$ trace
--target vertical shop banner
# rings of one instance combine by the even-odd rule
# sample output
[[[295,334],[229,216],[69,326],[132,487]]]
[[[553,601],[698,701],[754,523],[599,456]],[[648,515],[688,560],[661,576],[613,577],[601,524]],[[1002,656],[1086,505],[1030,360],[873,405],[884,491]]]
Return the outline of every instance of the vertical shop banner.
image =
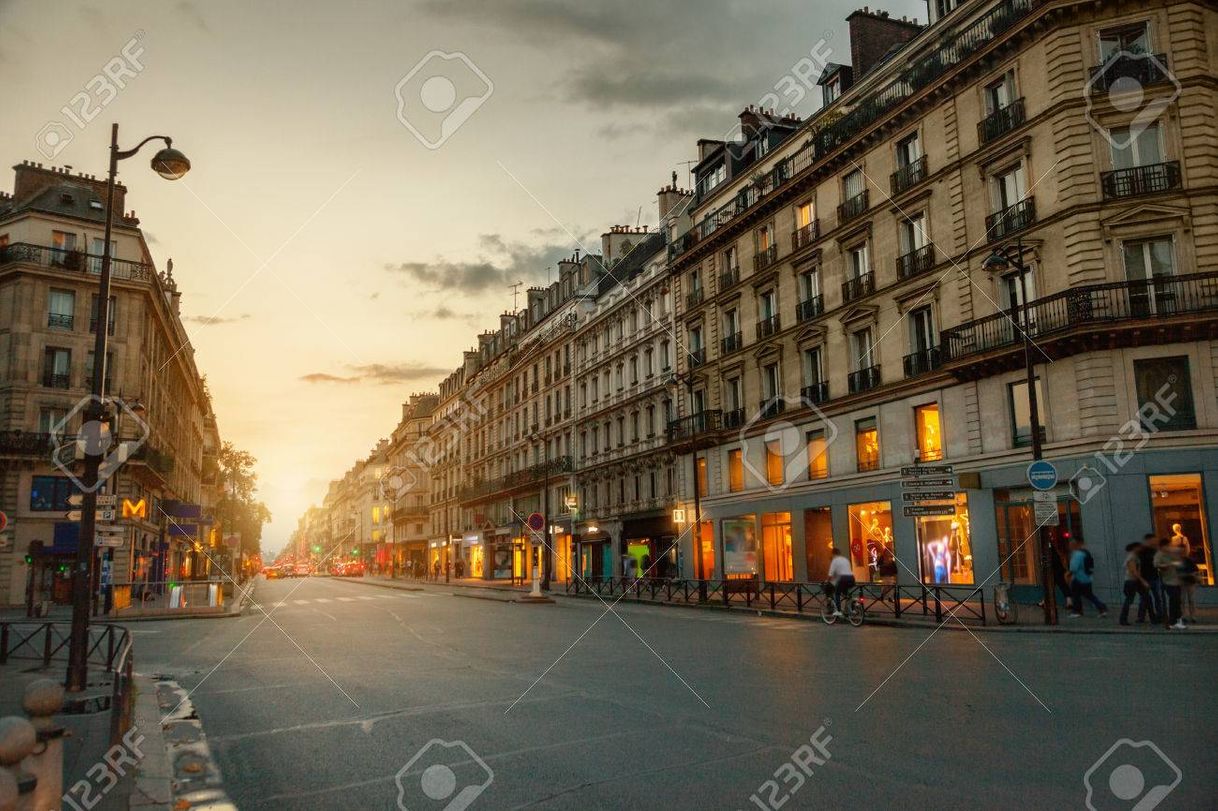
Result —
[[[758,570],[756,529],[754,518],[750,516],[745,518],[724,519],[722,524],[724,551],[724,571],[729,575],[745,574],[755,576]]]

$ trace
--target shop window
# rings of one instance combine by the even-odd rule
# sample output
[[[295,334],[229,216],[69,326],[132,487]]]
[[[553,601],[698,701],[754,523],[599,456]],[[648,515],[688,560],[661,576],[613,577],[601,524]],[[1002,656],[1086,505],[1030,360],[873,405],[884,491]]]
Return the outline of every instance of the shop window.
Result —
[[[816,479],[827,478],[829,474],[827,443],[824,429],[818,429],[807,432],[808,475],[810,479]]]
[[[708,579],[713,577],[715,564],[714,559],[714,535],[712,522],[703,521],[698,533],[700,543],[702,560],[700,573],[696,572],[701,578]]]
[[[834,543],[831,508],[827,506],[804,510],[805,547],[807,562],[807,578],[809,582],[820,582],[827,578]]]
[[[1190,430],[1196,428],[1196,419],[1188,356],[1150,358],[1134,361],[1134,375],[1139,408],[1138,415],[1145,429],[1150,432],[1165,430]]]
[[[891,503],[887,501],[855,504],[849,506],[850,525],[850,557],[856,579],[862,582],[896,582],[897,568],[894,545]]]
[[[1031,445],[1031,427],[1030,404],[1028,397],[1028,389],[1026,379],[1009,385],[1009,404],[1013,433],[1013,442],[1016,447],[1022,447]],[[1041,382],[1038,377],[1035,381],[1035,390],[1038,403],[1040,407],[1040,431],[1042,442],[1045,436],[1044,423],[1044,400]]]
[[[1208,525],[1203,504],[1203,490],[1201,473],[1149,476],[1149,485],[1155,534],[1161,538],[1167,538],[1181,550],[1182,557],[1196,566],[1196,580],[1200,585],[1214,586],[1214,568],[1211,541],[1208,535]]]
[[[935,461],[943,459],[943,448],[939,404],[935,403],[915,408],[915,426],[917,438],[918,461]]]
[[[762,513],[762,556],[766,582],[790,582],[794,580],[791,524],[791,514],[788,512]]]
[[[874,417],[856,421],[856,432],[855,430],[857,468],[859,472],[873,471],[879,468],[878,424]]]
[[[758,572],[757,561],[757,543],[755,523],[755,515],[750,514],[722,520],[722,533],[724,556],[724,571],[728,579],[755,578]]]
[[[69,479],[65,477],[47,476],[33,476],[30,498],[30,510],[42,512],[49,511],[65,511],[71,509],[68,502],[70,496],[79,492]]]
[[[784,460],[782,440],[778,439],[765,441],[766,471],[768,485],[775,486],[782,485],[784,480]]]
[[[728,488],[729,492],[741,492],[744,488],[743,453],[741,449],[732,449],[728,451]]]
[[[917,538],[919,543],[920,565],[922,582],[928,584],[959,584],[970,585],[974,583],[974,576],[967,497],[966,493],[958,493],[955,498],[954,514],[945,516],[923,516],[916,519]]]
[[[1032,495],[1030,490],[1007,491],[998,489],[995,493],[997,548],[1001,577],[1004,581],[1019,585],[1039,585],[1039,546],[1037,526],[1033,516]],[[1053,548],[1064,564],[1068,560],[1069,542],[1072,538],[1084,539],[1078,501],[1067,497],[1058,501],[1058,525],[1045,528]]]

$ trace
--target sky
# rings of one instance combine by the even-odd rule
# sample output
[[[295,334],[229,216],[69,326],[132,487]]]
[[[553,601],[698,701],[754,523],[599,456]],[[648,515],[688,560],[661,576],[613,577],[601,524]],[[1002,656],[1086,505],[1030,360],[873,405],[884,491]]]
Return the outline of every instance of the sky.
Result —
[[[103,175],[111,122],[119,122],[123,148],[153,134],[168,134],[193,163],[191,173],[174,184],[159,179],[141,158],[124,163],[120,174],[159,268],[171,257],[197,365],[209,380],[222,437],[257,456],[261,495],[274,516],[264,533],[264,551],[281,548],[303,510],[323,497],[327,484],[391,433],[411,392],[431,390],[460,363],[461,352],[513,305],[512,283],[545,284],[561,257],[599,248],[599,235],[613,225],[656,225],[655,193],[676,172],[685,187],[697,137],[723,138],[743,107],[791,85],[792,67],[814,50],[849,63],[846,15],[863,4],[844,0],[633,0],[349,0],[342,2],[239,0],[60,2],[0,0],[0,68],[7,94],[0,157],[6,167],[28,159]],[[888,0],[877,7],[926,20],[922,0]],[[815,90],[793,104],[795,114],[809,115],[820,102]]]

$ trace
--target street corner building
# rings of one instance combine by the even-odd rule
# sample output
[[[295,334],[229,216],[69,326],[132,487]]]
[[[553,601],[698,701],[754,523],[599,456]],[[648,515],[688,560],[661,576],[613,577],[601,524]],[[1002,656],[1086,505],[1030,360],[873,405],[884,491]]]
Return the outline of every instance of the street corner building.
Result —
[[[483,332],[436,392],[411,396],[396,431],[332,488],[311,522],[383,568],[519,581],[534,576],[561,583],[648,578],[715,581],[722,590],[824,581],[834,546],[849,558],[859,582],[933,589],[962,601],[1003,582],[1020,601],[1040,599],[1040,524],[1058,552],[1083,539],[1095,558],[1095,590],[1109,600],[1120,592],[1125,545],[1149,533],[1175,540],[1197,566],[1201,601],[1215,602],[1211,517],[1218,505],[1218,144],[1214,141],[1217,8],[1211,2],[1089,3],[1030,0],[931,1],[927,25],[866,8],[849,15],[849,40],[818,67],[822,107],[807,119],[752,104],[724,126],[741,137],[697,140],[689,190],[674,177],[657,194],[658,228],[611,226],[595,254],[579,251],[559,264],[556,282],[526,291],[525,307],[501,314],[498,329]],[[1035,450],[1052,463],[1058,476],[1037,495],[1027,475]],[[391,474],[408,483],[387,497],[382,481]]]
[[[0,534],[0,605],[70,603],[70,579],[79,539],[79,488],[80,465],[72,451],[82,430],[82,406],[90,397],[104,231],[105,180],[93,176],[25,161],[15,167],[13,193],[0,193],[0,506],[9,524]],[[161,592],[174,581],[205,578],[222,555],[213,508],[220,498],[217,460],[221,444],[215,416],[179,313],[180,297],[169,260],[164,272],[156,270],[137,217],[126,208],[126,189],[119,184],[115,190],[107,353],[103,387],[115,418],[110,430],[130,453],[100,491],[97,577],[92,590],[116,610],[129,606],[134,593]]]

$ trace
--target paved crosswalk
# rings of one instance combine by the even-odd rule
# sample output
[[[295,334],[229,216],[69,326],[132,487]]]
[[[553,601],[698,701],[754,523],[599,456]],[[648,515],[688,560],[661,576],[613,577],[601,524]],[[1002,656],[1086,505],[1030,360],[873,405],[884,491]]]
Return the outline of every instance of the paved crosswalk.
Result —
[[[266,603],[265,605],[276,608],[282,608],[292,606],[300,606],[331,603],[336,601],[345,603],[366,602],[381,600],[410,600],[441,597],[445,595],[429,592],[394,592],[390,593],[371,595],[341,596],[332,598],[324,597],[301,599],[284,600]]]

